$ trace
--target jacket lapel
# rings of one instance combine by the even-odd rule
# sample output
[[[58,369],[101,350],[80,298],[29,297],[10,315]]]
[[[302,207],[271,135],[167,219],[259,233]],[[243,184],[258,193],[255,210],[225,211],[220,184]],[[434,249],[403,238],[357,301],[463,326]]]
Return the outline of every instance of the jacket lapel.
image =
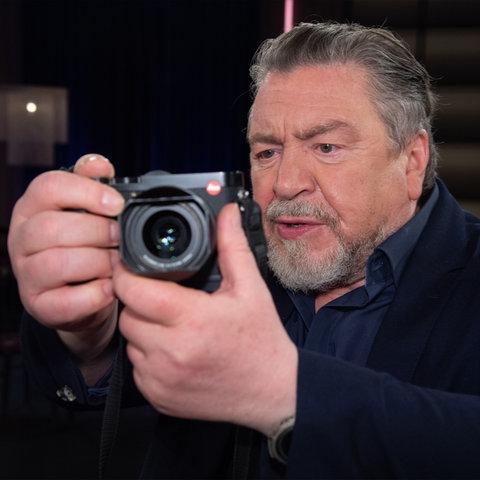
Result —
[[[467,242],[463,212],[442,184],[439,184],[440,196],[427,224],[409,260],[392,303],[374,341],[367,363],[367,367],[380,371],[387,372],[404,381],[412,381],[419,360],[440,313],[448,302],[449,294],[466,262],[466,246]]]

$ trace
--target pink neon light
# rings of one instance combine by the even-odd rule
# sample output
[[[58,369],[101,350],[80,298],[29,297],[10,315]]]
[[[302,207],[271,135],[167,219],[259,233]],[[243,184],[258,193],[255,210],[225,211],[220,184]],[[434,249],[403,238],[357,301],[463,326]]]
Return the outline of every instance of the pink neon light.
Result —
[[[290,30],[293,28],[293,24],[294,0],[285,0],[284,5],[284,30],[285,32]]]

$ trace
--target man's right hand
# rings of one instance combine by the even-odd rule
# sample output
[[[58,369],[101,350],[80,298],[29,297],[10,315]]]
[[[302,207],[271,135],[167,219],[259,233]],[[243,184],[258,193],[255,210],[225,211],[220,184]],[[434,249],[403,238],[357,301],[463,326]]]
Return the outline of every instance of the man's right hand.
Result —
[[[122,196],[112,188],[99,182],[93,181],[90,177],[114,177],[114,166],[100,155],[85,155],[78,160],[72,173],[61,171],[54,171],[43,174],[33,180],[14,208],[9,229],[8,247],[13,270],[17,280],[21,299],[25,308],[37,321],[50,328],[57,330],[66,344],[80,360],[93,360],[108,343],[114,331],[116,319],[114,314],[116,302],[112,285],[112,269],[117,257],[118,227],[115,218],[121,211],[124,203]]]

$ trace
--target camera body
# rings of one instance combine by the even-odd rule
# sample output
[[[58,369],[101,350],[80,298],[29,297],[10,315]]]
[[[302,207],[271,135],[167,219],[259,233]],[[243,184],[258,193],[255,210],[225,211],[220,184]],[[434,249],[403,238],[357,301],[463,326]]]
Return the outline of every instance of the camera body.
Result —
[[[250,245],[262,270],[266,267],[266,247],[262,229],[260,209],[250,197],[244,186],[243,172],[216,172],[185,174],[172,174],[160,171],[153,171],[137,177],[119,177],[112,179],[98,179],[104,183],[108,183],[125,197],[125,207],[118,219],[120,226],[120,255],[127,268],[138,274],[155,278],[170,280],[207,291],[215,291],[220,284],[221,278],[216,259],[216,219],[222,207],[231,202],[238,202],[242,216],[242,223]]]

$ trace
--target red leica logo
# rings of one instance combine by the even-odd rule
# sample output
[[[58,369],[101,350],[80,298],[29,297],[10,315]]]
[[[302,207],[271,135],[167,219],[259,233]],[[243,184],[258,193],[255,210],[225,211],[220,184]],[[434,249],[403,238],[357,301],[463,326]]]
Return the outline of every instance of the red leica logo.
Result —
[[[213,196],[217,195],[221,192],[222,188],[219,182],[215,180],[211,180],[213,181],[209,181],[206,187],[206,190],[209,195]]]

